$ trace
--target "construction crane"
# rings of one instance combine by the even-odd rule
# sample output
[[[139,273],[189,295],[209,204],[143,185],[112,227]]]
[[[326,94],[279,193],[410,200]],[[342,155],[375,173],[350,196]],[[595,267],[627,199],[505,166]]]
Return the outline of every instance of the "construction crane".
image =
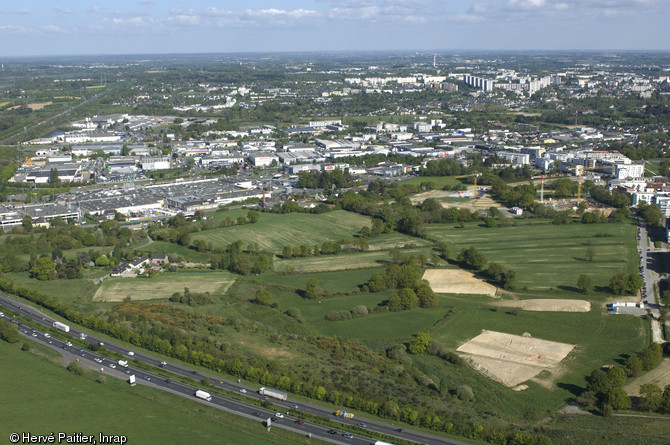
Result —
[[[610,170],[610,173],[612,176],[616,168],[616,165],[609,166],[600,166],[588,168],[586,167],[581,168],[579,172],[578,186],[578,190],[577,203],[581,203],[581,198],[583,178],[583,172],[585,171],[608,170]]]
[[[455,176],[454,178],[457,179],[469,177],[474,177],[474,188],[473,192],[472,199],[476,199],[478,198],[477,189],[477,178],[482,174],[480,173],[475,173],[471,174]]]

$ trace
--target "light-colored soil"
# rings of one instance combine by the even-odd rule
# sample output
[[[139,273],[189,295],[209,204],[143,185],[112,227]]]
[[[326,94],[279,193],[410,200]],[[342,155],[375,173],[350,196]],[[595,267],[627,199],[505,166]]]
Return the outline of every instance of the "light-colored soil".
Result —
[[[129,296],[133,301],[142,300],[162,299],[169,298],[174,292],[183,292],[186,286],[193,293],[215,292],[220,293],[225,292],[234,283],[234,278],[219,274],[215,276],[198,276],[195,274],[179,276],[173,275],[166,278],[162,277],[149,279],[137,278],[107,278],[93,296],[93,301],[100,301],[115,302],[122,301]]]
[[[670,358],[665,358],[658,367],[637,378],[623,388],[629,396],[639,396],[639,389],[644,384],[650,383],[658,385],[663,390],[668,385],[670,385]]]
[[[584,300],[562,299],[526,299],[528,300],[506,301],[502,301],[493,303],[498,306],[520,308],[527,311],[538,311],[561,312],[589,312],[591,307],[589,302]]]
[[[422,278],[427,280],[433,290],[438,293],[469,294],[476,294],[494,296],[496,295],[497,288],[475,277],[472,273],[459,269],[427,269]]]
[[[513,387],[534,377],[542,371],[555,369],[559,364],[573,349],[574,345],[532,338],[526,335],[522,336],[484,330],[480,335],[460,346],[457,350],[473,368],[492,379],[499,382],[508,387]]]
[[[26,105],[26,106],[34,111],[39,110],[53,103],[51,102],[42,102],[40,103],[31,103]],[[14,106],[16,107],[12,107],[9,109],[15,109],[21,107],[19,106]]]

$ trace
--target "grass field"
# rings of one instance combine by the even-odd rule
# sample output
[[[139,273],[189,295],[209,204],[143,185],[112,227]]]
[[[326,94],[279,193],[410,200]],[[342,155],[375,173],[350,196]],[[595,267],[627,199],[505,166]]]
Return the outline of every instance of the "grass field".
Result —
[[[95,288],[94,283],[86,278],[80,279],[65,280],[63,279],[47,281],[42,281],[29,277],[29,272],[22,272],[18,273],[9,273],[3,274],[8,278],[18,285],[26,286],[70,304],[77,304],[84,303],[93,292]]]
[[[464,184],[458,179],[453,176],[444,176],[440,177],[428,176],[420,176],[401,181],[401,184],[411,184],[419,186],[421,183],[428,182],[432,183],[434,189],[441,189],[446,186],[454,187],[452,186],[457,185]]]
[[[428,238],[445,242],[451,247],[454,258],[462,248],[473,247],[485,255],[489,262],[498,262],[511,269],[516,271],[516,287],[534,289],[562,288],[574,291],[578,274],[584,273],[591,274],[595,281],[595,286],[607,286],[612,275],[622,271],[629,273],[635,272],[638,265],[638,259],[635,244],[635,226],[628,224],[575,224],[563,225],[541,224],[526,225],[522,223],[517,226],[492,228],[488,228],[472,225],[459,229],[451,225],[427,225]],[[594,249],[594,261],[586,261],[586,254],[589,247]],[[595,234],[606,234],[611,236],[598,238]]]
[[[367,239],[369,246],[369,251],[383,250],[387,250],[394,247],[401,248],[405,248],[422,247],[431,245],[430,241],[424,239],[413,237],[396,232],[392,232],[376,237]]]
[[[109,278],[103,281],[93,298],[94,301],[118,302],[129,296],[133,301],[169,298],[175,292],[182,292],[186,286],[192,292],[209,292],[213,294],[224,293],[234,281],[235,276],[227,272],[208,272],[201,272],[161,273],[152,278],[147,279],[141,278]]]
[[[333,293],[339,292],[344,293],[359,292],[359,287],[367,282],[373,273],[377,272],[381,273],[385,270],[379,266],[378,268],[348,270],[342,271],[319,272],[304,274],[292,274],[282,275],[271,271],[265,273],[260,277],[249,277],[248,279],[256,282],[289,287],[304,289],[308,280],[316,277],[319,281],[319,287]]]
[[[387,250],[377,250],[370,252],[354,253],[335,255],[325,255],[314,257],[307,257],[288,259],[275,258],[273,264],[274,270],[278,272],[284,272],[289,271],[299,273],[322,272],[345,270],[350,269],[372,268],[384,266],[392,261]],[[430,258],[430,251],[427,247],[423,249],[403,249],[402,253],[406,255],[418,255],[423,254]]]
[[[170,443],[276,444],[321,442],[276,428],[269,434],[258,422],[204,406],[194,401],[141,385],[130,388],[126,382],[106,376],[106,383],[102,384],[95,382],[96,373],[92,371],[83,377],[69,372],[62,367],[20,350],[20,343],[12,345],[0,341],[0,349],[5,365],[0,367],[0,381],[21,383],[3,385],[0,409],[0,436],[3,444],[12,432],[28,432],[34,435],[47,435],[53,432],[80,433],[97,437],[99,433],[125,435],[129,444]]]
[[[246,245],[250,243],[258,243],[261,249],[276,253],[280,253],[284,246],[306,245],[312,247],[325,241],[336,241],[342,239],[349,239],[365,225],[370,226],[370,219],[354,213],[343,211],[335,211],[319,215],[296,213],[284,214],[262,213],[257,223],[223,228],[194,233],[190,236],[192,240],[203,240],[211,243],[216,247],[221,247],[241,239]]]
[[[461,297],[445,297],[444,300],[450,302],[458,308],[448,321],[431,332],[433,339],[450,348],[455,349],[462,344],[480,334],[482,329],[491,330],[522,336],[527,331],[532,337],[553,341],[578,345],[575,349],[561,364],[562,371],[558,379],[558,386],[552,391],[530,389],[519,393],[521,397],[546,409],[555,409],[564,403],[567,398],[574,395],[570,389],[585,386],[584,376],[603,365],[620,363],[625,355],[639,352],[650,340],[649,326],[647,321],[635,316],[607,316],[604,312],[604,308],[598,307],[586,313],[540,312],[519,311],[493,307],[486,302],[472,299],[468,301]]]

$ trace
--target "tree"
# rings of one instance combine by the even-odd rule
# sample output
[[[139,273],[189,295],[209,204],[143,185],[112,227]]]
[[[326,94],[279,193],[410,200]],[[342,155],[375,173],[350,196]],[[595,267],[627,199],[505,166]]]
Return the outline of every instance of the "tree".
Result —
[[[271,292],[265,289],[260,289],[256,292],[255,297],[255,301],[257,304],[266,305],[269,303],[270,299],[272,296]]]
[[[293,255],[293,248],[290,246],[284,246],[283,250],[282,251],[282,256],[284,259],[288,259],[292,257]]]
[[[56,279],[56,270],[55,265],[53,261],[50,257],[43,257],[38,259],[37,259],[34,265],[31,269],[31,276],[38,279],[42,281]]]
[[[655,203],[650,205],[638,206],[638,210],[646,222],[647,226],[651,227],[656,226],[660,226],[663,218],[663,214],[659,207]]]
[[[32,219],[29,215],[25,215],[22,219],[22,226],[27,232],[31,232],[33,230]]]
[[[437,295],[426,281],[422,280],[421,284],[416,288],[416,294],[419,300],[419,306],[423,308],[433,308],[437,307],[439,303]]]
[[[252,267],[252,272],[255,274],[261,274],[266,271],[270,268],[270,261],[269,257],[265,254],[261,252],[256,258]]]
[[[640,375],[643,371],[643,364],[641,358],[637,356],[629,356],[624,362],[625,369],[627,374],[632,377],[636,377]]]
[[[110,261],[108,257],[104,255],[102,255],[95,259],[95,265],[98,267],[106,267],[110,265]]]
[[[589,246],[586,251],[586,257],[587,261],[591,262],[595,259],[596,253],[595,249],[593,246]]]
[[[418,355],[424,354],[426,352],[431,341],[431,338],[429,334],[425,332],[420,332],[422,333],[415,334],[410,340],[408,349],[411,354]]]
[[[469,401],[473,399],[474,397],[474,393],[471,387],[467,385],[460,385],[456,388],[455,393],[458,398],[463,401]]]
[[[607,396],[607,403],[612,406],[613,410],[625,410],[631,408],[631,399],[622,388],[618,387],[612,389]]]
[[[607,375],[608,373],[608,378],[612,387],[622,387],[625,385],[627,377],[625,371],[622,367],[618,366],[614,366],[608,370]]]
[[[635,294],[644,286],[644,282],[642,277],[638,273],[633,273],[628,276],[627,288],[628,292]]]
[[[52,184],[56,184],[60,183],[59,175],[58,174],[58,170],[55,168],[51,168],[50,173],[49,182]]]
[[[610,280],[609,286],[611,291],[616,295],[623,295],[628,287],[629,278],[627,273],[621,272],[614,275]]]
[[[484,255],[478,252],[474,247],[471,247],[467,249],[462,249],[457,257],[457,261],[459,261],[464,267],[469,269],[480,270],[486,265],[487,261]]]
[[[645,411],[657,411],[661,404],[662,392],[661,388],[657,385],[651,383],[647,383],[642,385],[639,390],[640,394],[640,401],[638,406],[640,410]]]
[[[596,369],[586,378],[587,382],[587,390],[593,392],[598,395],[606,394],[610,391],[611,387],[610,382],[606,373],[600,369]]]
[[[412,289],[408,288],[402,288],[398,293],[398,297],[401,305],[404,310],[408,310],[416,308],[419,304],[419,300],[416,294]]]
[[[260,216],[260,213],[256,211],[249,211],[247,214],[247,221],[251,224],[255,223],[259,220]]]
[[[669,414],[670,412],[670,385],[666,385],[662,394],[659,408],[658,409],[659,412],[665,414]]]
[[[317,296],[319,292],[319,280],[316,278],[310,278],[307,283],[304,295],[306,296],[304,297],[311,299],[315,299]]]
[[[594,290],[594,279],[590,275],[584,274],[579,274],[577,281],[577,287],[581,293],[588,294]]]

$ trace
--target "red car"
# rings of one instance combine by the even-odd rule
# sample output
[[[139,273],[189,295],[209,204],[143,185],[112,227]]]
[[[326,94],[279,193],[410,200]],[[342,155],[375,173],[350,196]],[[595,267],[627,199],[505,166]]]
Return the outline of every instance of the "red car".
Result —
[[[294,422],[300,425],[304,425],[306,423],[303,420],[299,419],[298,419]]]

